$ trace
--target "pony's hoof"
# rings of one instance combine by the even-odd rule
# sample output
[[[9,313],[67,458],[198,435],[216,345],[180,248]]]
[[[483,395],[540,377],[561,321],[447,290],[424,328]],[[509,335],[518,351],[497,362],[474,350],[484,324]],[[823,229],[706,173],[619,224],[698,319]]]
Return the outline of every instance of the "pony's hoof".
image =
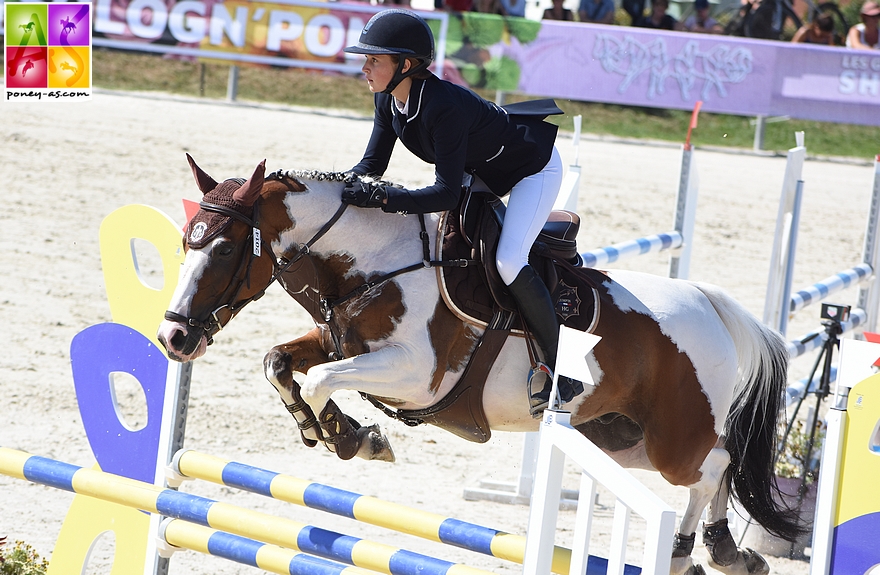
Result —
[[[759,553],[747,547],[742,553],[744,558],[747,571],[750,575],[768,575],[770,571],[770,567],[764,558]]]
[[[670,575],[707,575],[704,569],[700,564],[695,564],[690,556],[681,556],[679,557],[673,557],[670,569]]]
[[[374,424],[370,426],[365,426],[358,429],[357,433],[359,440],[359,448],[356,456],[366,460],[375,460],[391,462],[395,462],[396,459],[387,437],[382,433],[378,424]]]
[[[715,563],[710,557],[709,562],[712,567],[728,575],[768,575],[770,572],[770,567],[764,558],[757,552],[749,548],[745,548],[740,550],[734,563],[727,566],[721,566]]]

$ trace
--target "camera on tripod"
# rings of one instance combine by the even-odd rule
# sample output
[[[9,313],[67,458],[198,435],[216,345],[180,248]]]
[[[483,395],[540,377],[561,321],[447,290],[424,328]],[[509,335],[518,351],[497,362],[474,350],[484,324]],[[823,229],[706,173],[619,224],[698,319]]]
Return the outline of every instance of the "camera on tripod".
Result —
[[[851,309],[851,305],[843,305],[823,303],[821,305],[821,311],[820,315],[821,319],[832,321],[836,323],[841,323],[849,320]]]

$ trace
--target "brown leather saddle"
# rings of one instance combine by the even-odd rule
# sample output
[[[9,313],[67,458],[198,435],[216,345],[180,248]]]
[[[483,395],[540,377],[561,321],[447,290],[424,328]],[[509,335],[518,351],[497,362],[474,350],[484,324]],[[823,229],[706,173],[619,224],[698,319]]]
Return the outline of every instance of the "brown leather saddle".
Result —
[[[459,209],[444,214],[440,221],[438,239],[438,261],[469,261],[467,266],[438,266],[437,270],[439,287],[445,304],[460,319],[485,328],[484,333],[460,379],[447,396],[429,408],[417,410],[398,410],[395,417],[405,421],[433,424],[470,441],[482,443],[490,440],[491,434],[482,404],[483,389],[490,369],[511,331],[523,337],[525,330],[516,311],[516,303],[496,270],[495,255],[504,217],[505,205],[494,194],[465,190],[466,196]],[[545,282],[556,305],[557,318],[561,323],[582,331],[591,331],[598,321],[599,308],[596,288],[604,278],[603,272],[581,267],[581,258],[577,251],[576,238],[580,222],[577,214],[566,211],[553,211],[531,250],[529,261]]]

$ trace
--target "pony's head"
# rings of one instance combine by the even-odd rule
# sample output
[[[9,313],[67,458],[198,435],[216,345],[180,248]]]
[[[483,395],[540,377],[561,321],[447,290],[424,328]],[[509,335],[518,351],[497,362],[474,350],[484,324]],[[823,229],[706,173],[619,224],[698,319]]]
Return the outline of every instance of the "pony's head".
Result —
[[[265,160],[257,165],[250,179],[232,178],[219,183],[201,169],[187,153],[196,182],[203,195],[199,211],[188,223],[183,241],[186,257],[178,285],[157,336],[171,359],[187,362],[204,354],[214,335],[227,324],[244,305],[260,297],[271,279],[276,261],[270,249],[264,248],[259,225],[260,200],[264,185]]]

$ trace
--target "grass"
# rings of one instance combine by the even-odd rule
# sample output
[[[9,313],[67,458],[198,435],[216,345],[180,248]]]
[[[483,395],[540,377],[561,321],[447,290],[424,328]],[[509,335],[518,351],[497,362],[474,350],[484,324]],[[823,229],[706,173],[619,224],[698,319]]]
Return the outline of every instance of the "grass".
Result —
[[[140,53],[116,51],[98,48],[93,54],[93,81],[95,86],[115,90],[158,91],[211,98],[226,98],[229,65],[224,63],[199,63]],[[345,109],[364,114],[372,114],[373,100],[362,79],[338,74],[281,68],[241,66],[239,70],[238,99],[311,107]],[[583,132],[631,138],[684,142],[691,113],[684,111],[631,107],[556,99],[559,106],[566,112],[565,116],[553,118],[565,130],[573,130],[573,116],[583,115]],[[795,145],[794,132],[805,131],[808,150],[811,155],[849,157],[870,161],[880,152],[880,130],[876,127],[793,120],[766,124],[764,149],[782,153]],[[752,149],[755,130],[750,117],[702,113],[691,141],[697,147],[717,146]],[[495,93],[481,93],[485,97],[494,99]],[[509,102],[518,98],[512,95]]]

